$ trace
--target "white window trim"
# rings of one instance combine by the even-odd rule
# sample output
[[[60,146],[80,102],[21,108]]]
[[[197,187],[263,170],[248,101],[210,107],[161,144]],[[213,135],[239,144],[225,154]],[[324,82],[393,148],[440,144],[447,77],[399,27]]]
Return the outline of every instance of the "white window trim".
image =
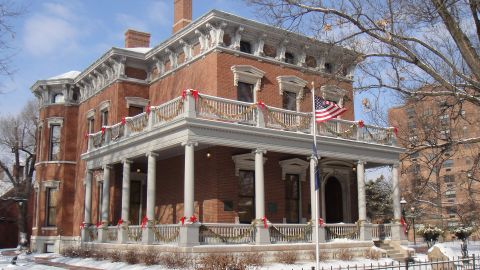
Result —
[[[282,95],[285,91],[292,92],[296,94],[296,110],[300,112],[300,106],[302,98],[303,100],[304,94],[304,89],[308,82],[296,76],[287,75],[285,76],[279,76],[277,77],[277,81],[279,85],[279,94]]]
[[[57,192],[60,186],[60,181],[58,180],[48,180],[46,181],[42,181],[41,186],[43,191],[46,191],[47,188],[54,188]]]
[[[254,85],[254,91],[253,95],[255,104],[257,101],[257,92],[261,90],[261,84],[262,78],[267,73],[253,66],[249,65],[235,65],[231,67],[231,69],[234,75],[234,86],[238,86],[238,83],[241,82],[252,84]]]
[[[347,91],[335,85],[325,85],[320,88],[320,93],[321,91],[322,98],[334,101],[341,107],[343,107],[343,102],[346,95]]]
[[[102,101],[104,102],[100,103],[99,108],[100,112],[102,112],[108,110],[109,110],[110,104],[110,100],[105,100],[107,101]]]
[[[61,128],[63,125],[63,117],[49,117],[51,118],[47,118],[48,128],[49,128],[53,125],[60,125]]]
[[[125,97],[126,103],[127,104],[127,108],[130,108],[131,105],[136,106],[143,107],[147,106],[147,105],[149,101],[150,100],[139,97]]]
[[[255,170],[255,158],[254,153],[245,153],[247,154],[234,155],[232,158],[235,164],[235,175],[239,177],[239,171],[242,170]],[[265,163],[267,159],[268,158],[263,157],[263,163]]]
[[[91,119],[94,118],[95,114],[95,109],[90,109],[90,110],[86,112],[86,117],[87,119]]]
[[[282,160],[284,161],[279,161],[279,163],[282,168],[282,180],[285,180],[287,174],[298,174],[300,178],[300,181],[305,182],[306,180],[306,175],[307,169],[309,165],[309,162],[302,160],[298,158],[292,158],[294,159]]]

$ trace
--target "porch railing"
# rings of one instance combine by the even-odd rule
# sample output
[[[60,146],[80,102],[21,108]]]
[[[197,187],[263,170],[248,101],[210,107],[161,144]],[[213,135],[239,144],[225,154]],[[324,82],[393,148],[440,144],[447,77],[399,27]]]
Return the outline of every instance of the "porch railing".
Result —
[[[304,243],[312,241],[312,225],[308,224],[273,224],[269,227],[270,237],[270,243],[285,243],[300,242]]]
[[[155,225],[153,229],[154,235],[154,244],[169,243],[178,243],[179,239],[180,230],[180,226],[177,224],[163,224],[161,225]]]
[[[158,106],[148,107],[147,111],[133,117],[124,117],[121,123],[103,127],[101,131],[87,135],[89,140],[89,151],[98,148],[114,143],[138,133],[145,132],[179,118],[187,117],[250,125],[265,128],[311,134],[312,113],[304,112],[296,112],[268,106],[262,103],[249,103],[212,96],[195,94],[190,93],[176,98]],[[361,122],[338,119],[332,119],[326,122],[317,124],[317,135],[387,145],[395,145],[395,128],[384,128],[371,125],[365,125]]]
[[[343,239],[358,240],[360,239],[360,235],[359,226],[355,224],[347,224],[340,223],[336,224],[326,224],[325,227],[325,236],[327,241],[330,241],[336,239]]]
[[[373,240],[377,240],[390,239],[391,237],[391,225],[389,224],[373,224],[372,227],[372,238]]]
[[[116,226],[110,226],[106,229],[107,231],[107,242],[117,242],[118,238],[118,227]]]
[[[200,228],[200,235],[199,239],[201,244],[246,244],[255,242],[255,232],[256,230],[254,226],[249,224],[234,224],[212,223],[203,223]]]
[[[94,225],[92,225],[86,228],[87,232],[88,230],[89,240],[92,242],[96,241],[98,238],[98,228]]]
[[[142,234],[143,228],[142,230],[141,226],[135,225],[133,226],[128,226],[127,231],[128,229],[127,237],[128,235],[128,242],[133,243],[138,243],[142,241]]]

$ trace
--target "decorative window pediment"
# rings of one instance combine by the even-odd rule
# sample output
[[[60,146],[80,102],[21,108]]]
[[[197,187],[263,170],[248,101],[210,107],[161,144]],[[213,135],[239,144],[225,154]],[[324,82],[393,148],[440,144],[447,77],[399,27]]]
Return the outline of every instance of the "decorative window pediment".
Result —
[[[48,188],[59,189],[60,185],[60,181],[56,180],[49,180],[41,182],[42,189],[45,190]]]
[[[95,110],[93,109],[89,109],[91,110],[87,111],[86,116],[87,120],[88,119],[94,118],[95,112]]]
[[[101,102],[99,106],[100,111],[104,111],[109,109],[108,108],[110,107],[110,101],[108,100]]]
[[[285,180],[287,174],[297,174],[300,176],[300,180],[302,181],[306,181],[306,174],[309,163],[306,161],[302,160],[298,158],[294,158],[292,159],[284,160],[279,162],[279,163],[282,168],[282,179]]]
[[[304,94],[304,89],[308,82],[296,76],[290,76],[286,75],[288,76],[279,76],[277,77],[277,81],[279,85],[279,91],[280,95],[283,95],[283,92],[286,91],[293,92],[297,94],[297,99],[302,99]]]
[[[320,91],[323,98],[329,100],[334,101],[341,107],[343,107],[343,100],[345,96],[347,93],[347,91],[335,85],[325,85],[320,88]]]
[[[236,65],[231,67],[231,69],[234,74],[234,86],[238,86],[238,81],[247,83],[255,85],[254,86],[254,92],[260,91],[261,83],[261,81],[265,74],[265,72],[253,66],[247,65]],[[254,102],[256,102],[256,94],[254,94]]]
[[[149,101],[150,100],[139,97],[125,97],[127,105],[127,108],[130,108],[130,106],[145,107],[146,107]]]
[[[63,117],[50,117],[52,118],[47,118],[48,127],[50,128],[51,125],[58,125],[63,126]]]
[[[245,153],[247,154],[234,155],[232,158],[235,164],[235,175],[239,177],[239,171],[242,170],[255,170],[255,158],[254,153]],[[267,158],[264,157],[263,160],[264,164],[266,162]]]

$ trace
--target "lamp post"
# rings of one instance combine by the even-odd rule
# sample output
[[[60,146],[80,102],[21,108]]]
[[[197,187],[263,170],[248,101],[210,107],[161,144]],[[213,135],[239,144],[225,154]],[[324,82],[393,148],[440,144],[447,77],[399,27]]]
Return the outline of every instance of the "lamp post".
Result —
[[[407,203],[407,201],[403,198],[405,197],[402,197],[400,202],[402,211],[402,216],[405,220],[405,206]]]
[[[416,218],[415,211],[415,207],[411,207],[411,217],[413,229],[413,231],[414,245],[416,245],[416,239],[415,222],[415,216]]]

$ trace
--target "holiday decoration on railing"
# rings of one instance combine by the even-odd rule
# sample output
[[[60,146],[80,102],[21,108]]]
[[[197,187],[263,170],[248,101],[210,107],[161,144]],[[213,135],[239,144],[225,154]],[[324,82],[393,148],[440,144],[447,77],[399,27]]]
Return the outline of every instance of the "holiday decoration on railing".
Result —
[[[334,231],[329,227],[325,227],[326,232],[336,238],[345,238],[350,239],[354,238],[355,235],[359,234],[360,230],[360,222],[357,222],[356,226],[354,227],[350,227],[352,231],[343,233],[338,233]]]
[[[198,221],[198,220],[196,216],[194,215],[192,215],[189,219],[189,221],[191,224],[199,222]]]
[[[182,99],[185,99],[187,95],[188,90],[192,96],[193,96],[195,100],[197,100],[199,96],[199,94],[198,90],[190,89],[186,89],[182,91]]]
[[[398,136],[398,128],[397,127],[393,127],[393,133],[396,135],[394,136]]]
[[[262,217],[261,219],[262,223],[263,221],[264,229],[267,229],[268,228],[267,219],[264,215],[263,219]]]
[[[142,238],[142,229],[133,229],[129,227],[127,227],[127,235],[129,240],[136,242],[140,241]]]
[[[134,132],[138,132],[143,131],[146,126],[147,128],[148,122],[148,115],[145,113],[144,113],[137,116],[130,118],[126,118],[128,129]]]
[[[323,218],[319,218],[318,221],[318,223],[320,227],[324,227],[325,224]]]
[[[307,129],[310,125],[311,118],[307,115],[302,116],[300,115],[297,116],[297,119],[299,119],[298,124],[289,125],[285,123],[286,122],[282,120],[277,117],[268,107],[269,106],[264,106],[266,112],[268,117],[267,119],[270,120],[270,119],[274,120],[275,123],[280,125],[283,128],[287,130],[302,130]]]
[[[184,216],[180,218],[181,223],[182,227],[185,223],[186,217]]]
[[[98,221],[95,225],[95,226],[97,229],[103,225],[103,222],[102,221]]]
[[[174,233],[169,236],[164,236],[160,231],[160,227],[156,226],[153,227],[154,236],[156,240],[157,241],[167,243],[175,241],[178,237],[179,236],[180,228],[178,227],[176,227]]]
[[[300,232],[293,234],[282,233],[281,230],[274,225],[272,224],[269,229],[270,235],[271,237],[275,239],[282,238],[288,241],[308,241],[311,237],[312,229],[312,225],[311,223],[307,223],[306,225],[301,228],[300,227]]]
[[[232,114],[228,114],[224,113],[220,110],[208,103],[210,102],[201,96],[203,95],[199,95],[199,98],[198,103],[199,107],[204,109],[209,113],[213,114],[221,118],[226,120],[239,121],[244,120],[243,116],[247,115],[253,111],[257,106],[257,104],[252,104],[246,108],[243,112]]]
[[[122,125],[115,125],[117,126],[113,126],[110,128],[111,140],[114,141],[118,139],[124,135],[124,126]]]
[[[117,223],[117,228],[121,228],[120,227],[123,223],[124,222],[122,218],[120,218]]]
[[[260,109],[263,109],[261,110],[265,109],[266,106],[264,102],[263,101],[258,101],[257,103],[258,107],[260,107]]]
[[[151,106],[149,105],[147,105],[145,111],[147,115],[149,115],[151,111]]]
[[[121,121],[121,125],[125,125],[126,123],[126,117],[122,117]]]
[[[102,126],[101,130],[102,136],[104,135],[106,130],[105,126]]]
[[[320,125],[321,127],[325,128],[326,131],[338,137],[347,138],[351,137],[356,130],[355,127],[358,125],[354,123],[354,124],[351,125],[345,130],[341,132],[338,132],[331,128],[329,122],[321,122]]]
[[[144,216],[141,222],[141,228],[144,229],[146,228],[148,221],[148,220],[147,216]]]
[[[358,123],[357,122],[359,128],[363,128],[364,126],[364,121],[363,120],[359,120]]]
[[[155,107],[154,106],[155,113],[157,120],[160,120],[166,122],[171,120],[179,115],[179,113],[183,108],[184,104],[184,100],[182,99],[180,99],[176,108],[175,111],[167,115],[161,113],[160,108],[159,106]]]
[[[85,227],[85,222],[82,222],[80,225],[80,230],[83,230]]]
[[[231,236],[228,236],[222,235],[216,232],[212,229],[205,225],[201,225],[200,228],[200,236],[203,237],[212,237],[216,239],[220,240],[224,243],[232,242],[240,240],[248,237],[252,242],[253,240],[253,236],[252,234],[255,230],[255,222],[253,222],[249,227],[239,234]],[[235,230],[236,233],[243,230]]]

